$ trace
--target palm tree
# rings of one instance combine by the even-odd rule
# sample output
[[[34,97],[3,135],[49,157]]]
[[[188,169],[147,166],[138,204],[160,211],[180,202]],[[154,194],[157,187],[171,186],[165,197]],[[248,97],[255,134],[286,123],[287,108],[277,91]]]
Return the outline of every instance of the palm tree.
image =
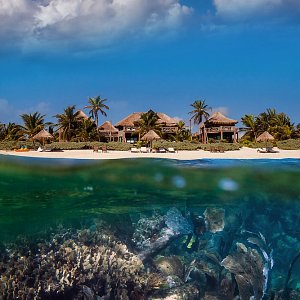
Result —
[[[243,124],[247,127],[245,135],[245,137],[250,138],[248,139],[252,140],[256,139],[257,135],[257,124],[256,119],[254,115],[245,115],[245,116],[241,118]]]
[[[79,111],[75,112],[75,105],[71,106],[68,106],[68,107],[64,109],[64,113],[62,114],[56,114],[55,116],[58,120],[58,131],[62,130],[62,136],[63,140],[65,140],[69,141],[73,138],[76,137],[76,132],[79,126],[79,122],[80,120],[79,115]]]
[[[147,112],[142,114],[140,118],[140,120],[136,121],[135,124],[138,128],[139,126],[139,134],[142,135],[146,134],[148,131],[153,130],[158,134],[161,135],[161,129],[160,131],[161,126],[158,122],[159,118],[160,119],[156,112],[152,111],[154,110],[150,110]]]
[[[190,120],[194,120],[194,124],[196,125],[200,125],[202,123],[203,119],[207,120],[209,116],[208,110],[210,110],[212,109],[205,104],[205,100],[195,100],[193,104],[189,105],[192,106],[193,110],[188,113],[192,115],[192,116]],[[190,126],[191,127],[191,123]],[[189,129],[191,130],[191,128]]]
[[[177,129],[176,133],[171,137],[176,141],[180,141],[189,140],[191,137],[190,131],[186,129],[185,122],[184,123],[181,119],[176,125],[177,125]]]
[[[21,117],[24,123],[24,126],[21,126],[21,131],[26,137],[31,138],[45,127],[46,123],[45,125],[44,119],[45,115],[42,115],[38,112],[36,112],[32,114],[22,114]]]
[[[105,113],[104,109],[109,109],[109,107],[105,104],[103,103],[108,100],[106,99],[101,99],[100,96],[96,96],[98,97],[92,97],[88,99],[88,101],[89,105],[84,107],[86,109],[90,109],[89,114],[91,114],[92,118],[94,118],[97,126],[98,128],[99,115],[99,111],[102,115],[107,116],[106,111]]]
[[[21,126],[17,124],[13,123],[9,123],[6,125],[7,124],[2,124],[4,125],[2,128],[2,139],[5,141],[16,141],[20,139],[23,135],[21,130]]]
[[[258,133],[260,134],[264,132],[265,131],[271,132],[271,128],[276,125],[276,110],[274,109],[270,109],[270,108],[265,111],[267,112],[260,113],[257,118],[256,121],[258,129]]]
[[[95,140],[97,136],[97,128],[94,121],[90,118],[86,119],[82,119],[79,125],[78,134],[78,136],[80,140],[85,142],[93,140]]]

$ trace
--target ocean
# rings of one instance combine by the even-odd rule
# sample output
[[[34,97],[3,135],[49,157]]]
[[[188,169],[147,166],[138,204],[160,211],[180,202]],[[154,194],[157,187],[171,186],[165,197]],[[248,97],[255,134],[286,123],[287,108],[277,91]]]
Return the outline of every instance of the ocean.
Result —
[[[183,161],[156,159],[141,159],[89,161],[0,157],[0,299],[226,299],[300,299],[300,160],[293,159],[271,160],[205,160]]]

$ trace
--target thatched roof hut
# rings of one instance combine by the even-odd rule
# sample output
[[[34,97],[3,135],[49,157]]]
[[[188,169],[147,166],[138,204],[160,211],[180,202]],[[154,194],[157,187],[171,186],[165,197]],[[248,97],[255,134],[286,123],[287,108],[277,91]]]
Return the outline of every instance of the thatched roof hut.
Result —
[[[205,123],[205,125],[214,125],[221,126],[219,125],[229,126],[233,126],[238,123],[238,121],[233,119],[231,119],[225,116],[220,112],[215,112]]]
[[[47,131],[44,129],[41,130],[41,131],[34,136],[33,135],[32,140],[37,140],[42,141],[43,146],[45,142],[45,140],[54,139],[53,135],[52,135]]]
[[[155,131],[151,130],[145,134],[141,139],[142,140],[151,141],[161,139],[161,138]]]
[[[31,138],[34,140],[52,139],[54,139],[54,138],[49,132],[44,129],[41,130],[41,131]]]
[[[108,133],[118,133],[118,129],[111,124],[111,122],[107,121],[105,122],[101,125],[98,128],[99,132]]]
[[[158,112],[157,114],[159,118],[158,123],[165,124],[169,126],[173,126],[177,124],[178,122],[179,121],[163,113]]]
[[[276,139],[271,135],[271,134],[266,131],[265,132],[261,134],[261,135],[257,137],[257,141],[271,141]]]
[[[78,110],[77,113],[78,113],[77,118],[80,119],[89,119],[89,118],[82,110]]]
[[[131,114],[117,123],[116,122],[115,127],[135,127],[135,123],[140,120],[141,116],[144,113],[140,112],[135,112]],[[168,126],[173,126],[177,124],[178,122],[176,119],[172,118],[167,115],[163,113],[158,112],[157,114],[159,118],[158,121],[159,124],[164,124]]]

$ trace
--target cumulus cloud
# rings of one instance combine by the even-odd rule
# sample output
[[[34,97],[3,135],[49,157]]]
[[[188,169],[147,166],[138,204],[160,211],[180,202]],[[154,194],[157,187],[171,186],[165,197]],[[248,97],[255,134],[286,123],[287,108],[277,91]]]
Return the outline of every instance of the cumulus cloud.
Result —
[[[287,20],[297,18],[299,19],[300,15],[300,4],[299,0],[234,0],[213,0],[216,10],[216,15],[222,18],[239,21],[240,20],[255,19],[264,17],[273,19],[273,17]]]
[[[69,0],[0,0],[0,38],[5,42],[17,42],[25,46],[38,45],[45,43],[55,44],[72,42],[77,41],[87,43],[103,44],[108,43],[117,38],[122,37],[130,37],[138,35],[176,27],[181,24],[183,18],[192,12],[192,8],[180,4],[179,0]]]

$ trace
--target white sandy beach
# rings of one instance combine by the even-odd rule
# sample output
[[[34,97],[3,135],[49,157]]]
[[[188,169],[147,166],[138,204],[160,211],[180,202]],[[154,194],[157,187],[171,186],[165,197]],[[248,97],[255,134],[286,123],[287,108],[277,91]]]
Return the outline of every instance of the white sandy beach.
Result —
[[[65,150],[62,152],[42,152],[32,151],[26,152],[4,151],[0,151],[0,155],[9,155],[26,157],[47,158],[83,159],[119,159],[142,158],[163,158],[181,160],[211,159],[282,159],[289,158],[300,159],[300,150],[278,150],[278,153],[260,153],[255,149],[243,147],[241,150],[235,151],[230,151],[223,153],[212,153],[208,151],[199,150],[197,151],[179,151],[176,153],[132,153],[129,151],[109,151],[105,154],[100,152],[96,153],[91,150]]]

